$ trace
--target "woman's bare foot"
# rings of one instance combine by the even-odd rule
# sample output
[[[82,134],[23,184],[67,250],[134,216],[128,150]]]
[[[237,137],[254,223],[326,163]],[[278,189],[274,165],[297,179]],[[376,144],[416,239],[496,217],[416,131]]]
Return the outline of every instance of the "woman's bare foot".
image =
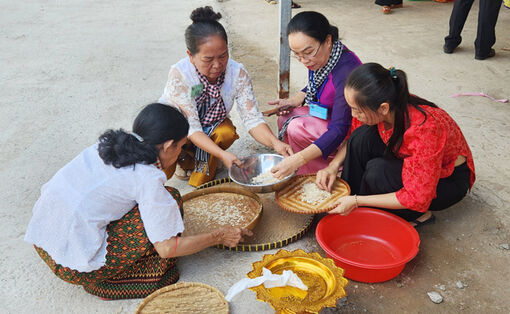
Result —
[[[189,180],[192,170],[185,170],[178,164],[177,163],[176,168],[174,174],[175,177],[181,180],[185,181]]]

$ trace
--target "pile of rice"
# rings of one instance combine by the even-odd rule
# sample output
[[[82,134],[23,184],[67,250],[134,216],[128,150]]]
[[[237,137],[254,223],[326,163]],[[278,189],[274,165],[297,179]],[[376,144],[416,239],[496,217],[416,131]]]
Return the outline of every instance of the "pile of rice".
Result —
[[[329,192],[324,190],[319,189],[316,184],[312,182],[308,182],[303,185],[299,191],[299,196],[300,200],[313,205],[317,205],[321,203],[332,196],[333,195]]]
[[[266,185],[278,182],[279,180],[273,176],[271,172],[269,171],[268,171],[260,174],[253,178],[252,177],[251,184],[258,185]]]
[[[254,199],[248,196],[231,193],[216,193],[200,196],[189,200],[184,203],[184,213],[185,234],[192,235],[212,231],[220,227],[225,226],[246,227],[255,217],[259,213],[260,204]]]

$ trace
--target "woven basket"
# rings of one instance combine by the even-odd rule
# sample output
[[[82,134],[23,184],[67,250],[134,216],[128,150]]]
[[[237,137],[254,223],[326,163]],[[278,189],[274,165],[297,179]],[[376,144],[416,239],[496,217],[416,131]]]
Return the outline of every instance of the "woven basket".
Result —
[[[260,200],[259,196],[241,187],[237,186],[215,186],[207,188],[193,191],[182,196],[184,204],[184,218],[185,230],[183,235],[188,236],[198,234],[196,233],[187,233],[186,231],[188,220],[186,220],[186,202],[194,198],[206,195],[210,195],[214,198],[213,194],[224,193],[230,193],[239,195],[243,195],[251,198],[257,202],[257,207],[251,210],[256,212],[254,217],[250,221],[244,225],[238,227],[246,228],[251,230],[256,226],[261,217],[263,208]],[[200,230],[199,234],[200,233],[205,232],[210,232],[214,229],[220,226],[207,226],[204,220],[203,225],[195,226],[194,230]]]
[[[314,183],[316,178],[314,174],[309,175],[297,175],[294,179],[288,186],[276,193],[276,200],[279,206],[285,210],[290,212],[302,214],[316,214],[331,211],[335,206],[335,202],[340,198],[347,195],[350,195],[350,187],[345,181],[337,177],[332,189],[332,196],[316,205],[310,204],[301,200],[299,191],[305,183]]]
[[[258,194],[262,204],[264,213],[261,217],[257,225],[253,230],[254,235],[250,237],[245,237],[245,241],[232,248],[221,245],[216,245],[219,248],[236,251],[264,251],[283,247],[300,239],[310,228],[313,222],[314,215],[300,215],[284,211],[279,207],[275,200],[273,192],[272,193]],[[198,190],[218,186],[239,186],[229,178],[223,178],[211,181],[203,185],[198,187]]]
[[[194,313],[198,314],[205,313],[216,313],[220,314],[229,313],[229,306],[222,293],[217,289],[211,286],[205,284],[194,282],[183,282],[181,283],[173,284],[157,290],[145,298],[141,302],[136,310],[135,314],[163,313],[188,314]]]

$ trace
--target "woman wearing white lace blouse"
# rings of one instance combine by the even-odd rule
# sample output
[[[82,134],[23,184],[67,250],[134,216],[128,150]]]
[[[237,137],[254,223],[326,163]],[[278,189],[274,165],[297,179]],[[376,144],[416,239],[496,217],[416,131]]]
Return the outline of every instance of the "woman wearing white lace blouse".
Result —
[[[221,18],[221,14],[213,11],[211,7],[202,7],[194,10],[191,15],[193,23],[186,29],[185,36],[188,56],[171,67],[164,92],[159,101],[178,108],[187,117],[190,127],[188,134],[189,141],[178,160],[179,172],[175,175],[182,179],[187,179],[189,174],[189,185],[198,186],[213,179],[216,172],[218,158],[228,169],[233,163],[240,164],[238,156],[225,150],[239,137],[228,115],[235,101],[237,105],[237,109],[245,127],[249,130],[250,135],[260,143],[274,149],[277,153],[287,156],[292,153],[290,145],[278,140],[264,121],[253,93],[252,81],[243,65],[229,58],[228,41],[225,29],[217,20]],[[167,177],[171,177],[176,169],[166,171]]]

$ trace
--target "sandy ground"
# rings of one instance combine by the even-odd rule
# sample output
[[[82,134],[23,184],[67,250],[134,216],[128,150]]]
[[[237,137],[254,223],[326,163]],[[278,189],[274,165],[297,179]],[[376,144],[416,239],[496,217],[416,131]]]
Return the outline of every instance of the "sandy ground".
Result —
[[[56,278],[28,244],[22,240],[41,186],[62,166],[95,140],[107,128],[129,128],[134,117],[143,105],[157,99],[162,91],[170,65],[185,56],[183,34],[191,9],[209,3],[224,14],[233,58],[245,64],[252,76],[261,109],[267,108],[266,102],[277,96],[278,7],[269,5],[262,0],[187,1],[157,0],[144,3],[132,0],[91,1],[16,1],[0,0],[0,124],[4,126],[0,135],[0,208],[1,234],[0,313],[132,313],[140,300],[114,301],[106,302]],[[475,159],[477,180],[471,192],[463,201],[437,216],[437,223],[421,228],[421,251],[396,279],[380,284],[349,283],[347,287],[348,299],[324,313],[387,313],[398,312],[421,313],[507,313],[510,306],[507,296],[510,288],[510,252],[500,245],[509,243],[510,214],[508,210],[510,169],[508,161],[510,128],[510,105],[479,97],[451,98],[453,93],[482,91],[499,98],[509,98],[510,51],[510,10],[502,8],[497,27],[496,58],[484,61],[474,61],[473,43],[476,30],[476,3],[466,24],[463,44],[452,56],[441,52],[452,4],[428,2],[405,2],[405,7],[386,17],[370,0],[323,1],[299,0],[304,9],[322,11],[339,28],[344,41],[364,62],[373,61],[407,70],[412,91],[441,105],[457,120],[469,142]],[[199,281],[215,286],[224,292],[251,269],[251,263],[260,259],[264,253],[240,253],[208,249],[198,254],[180,259],[181,281]],[[232,313],[272,313],[270,306],[256,300],[253,291],[245,291],[230,304]],[[232,151],[241,155],[266,149],[255,143],[240,126],[241,139],[233,145]],[[293,60],[291,67],[291,87],[294,92],[305,84],[306,71]],[[310,231],[303,239],[287,247],[322,252]],[[427,296],[428,291],[439,291],[445,299],[440,305],[432,303]],[[187,193],[192,188],[173,178],[168,183]],[[462,289],[455,287],[458,279],[468,286]],[[274,129],[274,117],[268,120]]]

